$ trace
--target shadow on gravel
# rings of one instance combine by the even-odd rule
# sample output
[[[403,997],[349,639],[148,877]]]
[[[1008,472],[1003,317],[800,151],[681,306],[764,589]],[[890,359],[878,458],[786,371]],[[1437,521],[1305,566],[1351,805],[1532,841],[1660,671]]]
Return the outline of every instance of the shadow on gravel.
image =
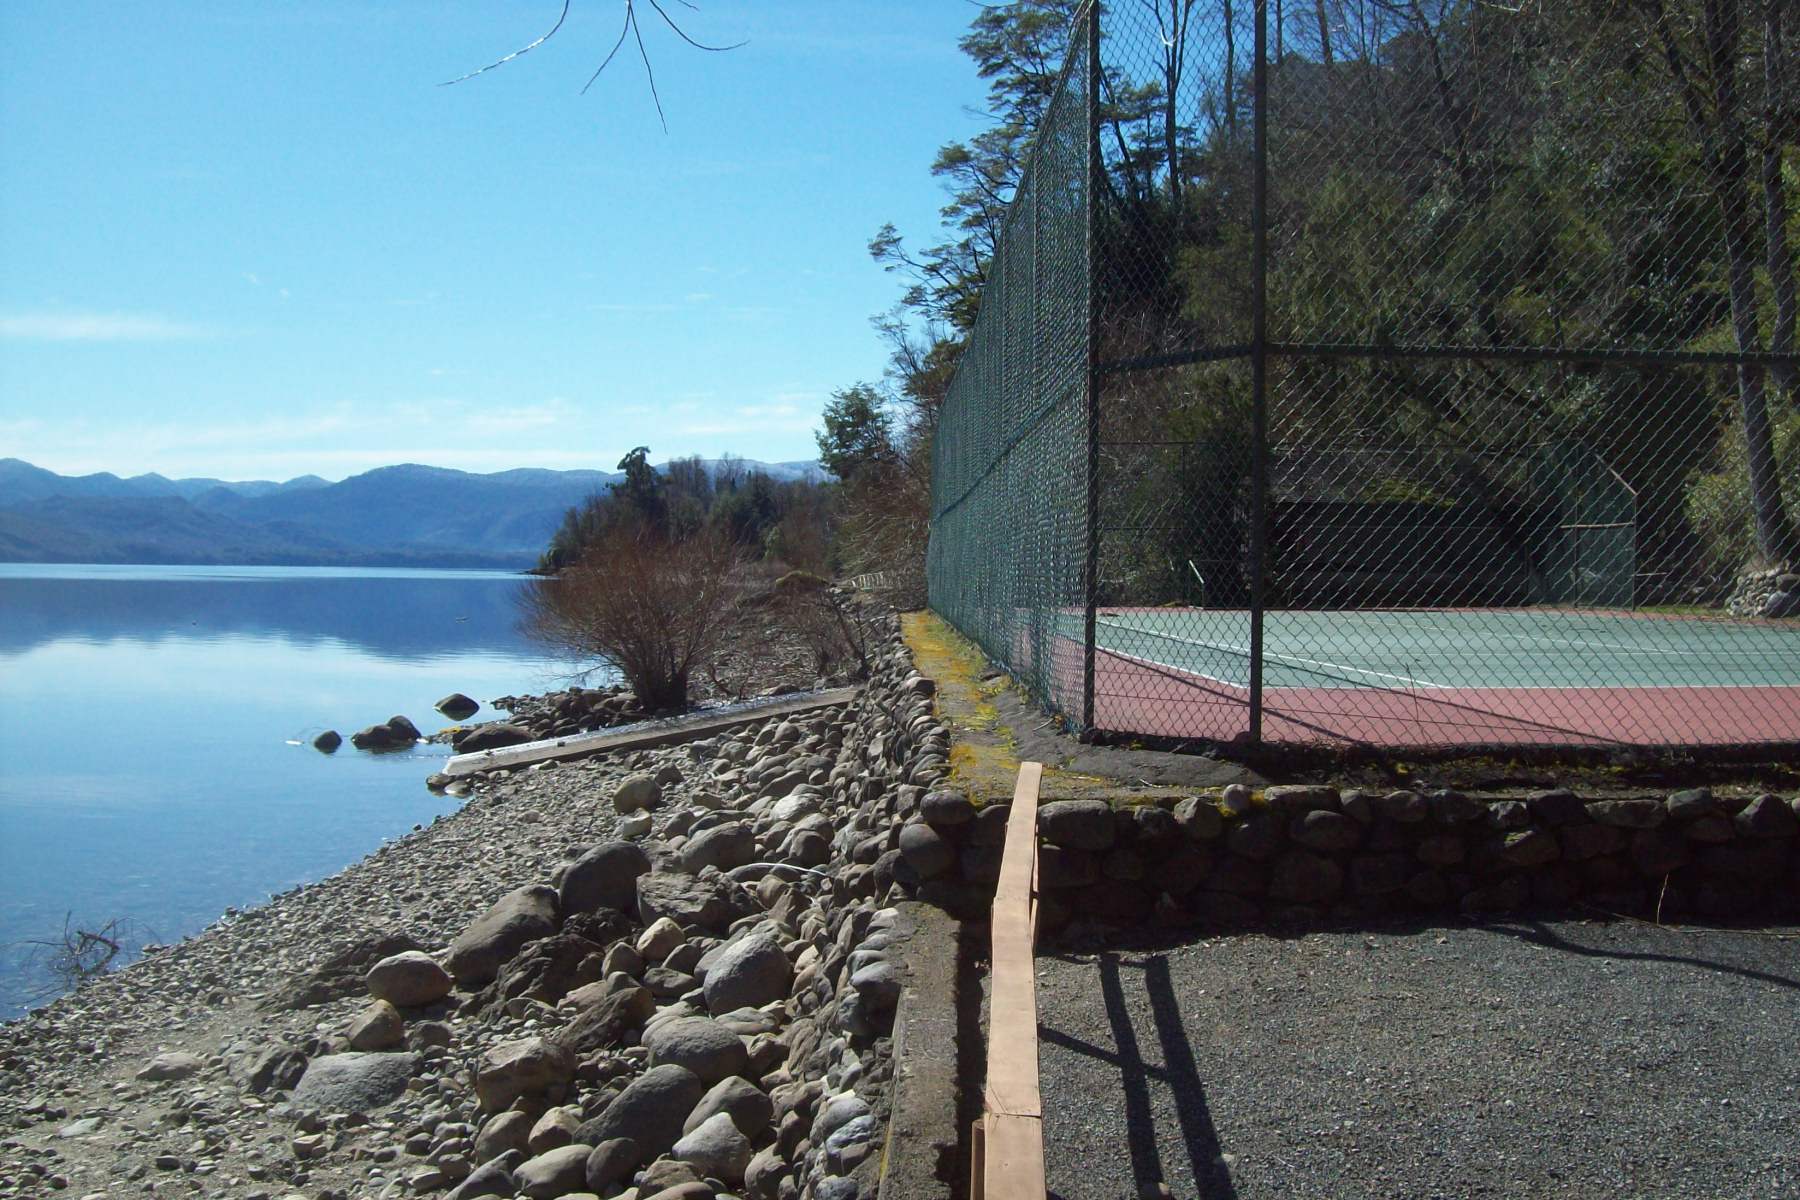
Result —
[[[1585,945],[1567,938],[1538,922],[1533,921],[1514,924],[1487,924],[1481,927],[1491,932],[1515,937],[1542,947],[1583,957],[1656,962],[1691,966],[1791,989],[1800,989],[1800,979],[1697,956],[1624,950],[1619,948]],[[1679,927],[1646,926],[1672,936],[1689,932],[1719,934],[1743,933],[1755,936],[1756,930],[1727,930],[1686,931]]]
[[[1142,1196],[1166,1179],[1158,1147],[1149,1084],[1152,1079],[1166,1086],[1171,1093],[1199,1196],[1208,1200],[1235,1200],[1237,1193],[1221,1155],[1222,1151],[1188,1036],[1183,1025],[1166,958],[1160,954],[1126,958],[1107,952],[1096,959],[1105,1005],[1117,1053],[1042,1026],[1040,1039],[1118,1066],[1121,1075],[1133,1176]],[[1132,1018],[1143,1019],[1142,1011],[1134,1014],[1121,979],[1121,969],[1141,971],[1143,992],[1147,999],[1163,1066],[1145,1061]]]

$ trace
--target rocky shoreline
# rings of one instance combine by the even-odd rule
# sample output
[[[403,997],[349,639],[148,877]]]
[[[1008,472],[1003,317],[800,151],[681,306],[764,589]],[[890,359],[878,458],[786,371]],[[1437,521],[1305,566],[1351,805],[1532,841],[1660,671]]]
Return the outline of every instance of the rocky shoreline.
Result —
[[[888,617],[875,676],[863,701],[802,720],[773,719],[706,742],[477,778],[465,806],[323,881],[283,894],[0,1028],[0,1196],[149,1194],[240,1198],[389,1196],[850,1197],[873,1195],[885,1125],[888,1042],[907,918],[897,910],[895,792],[918,792],[944,769],[942,730],[896,730],[923,688]]]

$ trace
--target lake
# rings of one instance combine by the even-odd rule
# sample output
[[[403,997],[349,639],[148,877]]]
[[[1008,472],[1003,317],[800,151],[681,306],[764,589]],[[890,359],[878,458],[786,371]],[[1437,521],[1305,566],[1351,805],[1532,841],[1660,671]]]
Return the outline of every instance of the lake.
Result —
[[[309,744],[326,727],[345,735],[403,712],[428,733],[449,723],[430,707],[448,692],[463,691],[485,706],[472,720],[495,717],[489,699],[563,686],[571,668],[522,636],[516,626],[522,576],[458,571],[303,568],[139,567],[0,564],[0,1019],[16,1016],[57,991],[36,942],[117,919],[127,928],[127,945],[173,941],[206,927],[228,907],[249,907],[293,886],[325,877],[459,803],[427,791],[423,782],[449,748],[431,745],[379,756],[344,748],[322,755]]]

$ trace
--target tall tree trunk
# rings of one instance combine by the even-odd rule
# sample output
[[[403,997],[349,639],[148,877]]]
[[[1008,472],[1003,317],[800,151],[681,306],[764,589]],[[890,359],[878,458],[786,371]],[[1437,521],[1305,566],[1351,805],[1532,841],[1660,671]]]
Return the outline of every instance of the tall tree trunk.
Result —
[[[1326,8],[1328,0],[1316,0],[1315,7],[1317,21],[1321,62],[1327,66],[1333,65],[1333,57],[1328,15]]]
[[[1168,41],[1164,49],[1164,65],[1163,132],[1172,203],[1178,222],[1183,215],[1182,178],[1179,141],[1178,101],[1184,68],[1188,19],[1194,0],[1170,0],[1170,27]]]
[[[1788,105],[1783,19],[1788,0],[1764,0],[1763,71],[1764,81],[1764,121],[1761,170],[1765,218],[1765,248],[1774,306],[1769,349],[1778,354],[1794,353],[1797,311],[1800,307],[1796,286],[1795,267],[1787,233],[1788,208],[1783,171],[1783,153]],[[1796,392],[1794,368],[1784,363],[1771,367],[1771,375],[1779,392],[1791,404],[1800,406],[1800,392]]]
[[[1727,259],[1729,296],[1734,333],[1739,352],[1761,351],[1754,276],[1755,268],[1748,197],[1749,164],[1736,78],[1741,26],[1737,0],[1703,0],[1702,11],[1714,123],[1713,184],[1719,203]],[[1800,557],[1800,542],[1783,502],[1767,407],[1762,367],[1753,363],[1741,363],[1737,370],[1739,398],[1747,451],[1750,497],[1758,545],[1766,559],[1779,564]]]
[[[1227,130],[1234,142],[1237,130],[1235,87],[1235,18],[1232,0],[1223,0],[1224,37],[1225,41],[1224,90],[1225,113]]]

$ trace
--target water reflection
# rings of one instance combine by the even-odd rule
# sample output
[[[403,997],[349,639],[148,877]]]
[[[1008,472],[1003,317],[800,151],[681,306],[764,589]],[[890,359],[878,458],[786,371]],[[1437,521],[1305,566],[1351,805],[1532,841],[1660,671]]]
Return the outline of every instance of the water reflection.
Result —
[[[279,635],[293,642],[338,641],[371,655],[402,658],[480,651],[532,654],[538,652],[517,629],[517,595],[525,577],[493,573],[404,571],[347,572],[274,568],[72,568],[0,563],[0,653],[19,652],[59,639],[149,641],[175,634]]]
[[[345,733],[403,712],[427,730],[447,723],[430,705],[453,689],[482,700],[559,685],[570,665],[547,656],[517,631],[518,576],[453,572],[184,568],[0,568],[0,1018],[17,1014],[51,982],[17,944],[59,933],[66,918],[94,927],[118,916],[155,941],[196,932],[228,906],[246,907],[288,887],[331,873],[456,803],[425,791],[423,780],[446,749],[432,746],[397,755],[318,754],[306,743],[327,725]]]

